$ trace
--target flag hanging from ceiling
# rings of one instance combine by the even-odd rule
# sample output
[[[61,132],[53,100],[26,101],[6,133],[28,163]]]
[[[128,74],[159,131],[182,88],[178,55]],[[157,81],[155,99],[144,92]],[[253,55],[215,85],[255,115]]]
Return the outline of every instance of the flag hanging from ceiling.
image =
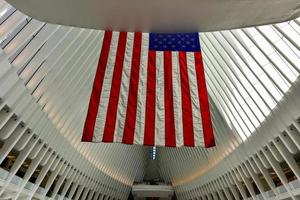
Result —
[[[106,31],[103,36],[101,51],[85,123],[82,140],[88,142],[117,142],[121,143],[175,147],[184,146],[197,146],[210,147],[215,146],[211,119],[199,38],[199,33],[181,33],[175,34],[117,32]]]

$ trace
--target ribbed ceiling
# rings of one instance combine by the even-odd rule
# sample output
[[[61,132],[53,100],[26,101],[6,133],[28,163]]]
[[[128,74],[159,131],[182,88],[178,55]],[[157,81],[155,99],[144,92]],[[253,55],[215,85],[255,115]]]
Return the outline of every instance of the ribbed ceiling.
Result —
[[[216,137],[216,147],[211,149],[195,148],[158,148],[156,160],[161,178],[178,186],[197,180],[204,174],[219,163],[242,143],[250,138],[262,124],[266,122],[278,104],[299,76],[300,68],[300,18],[280,24],[226,31],[205,33],[201,34],[201,40],[214,129]],[[131,186],[134,180],[141,181],[146,169],[146,160],[150,158],[147,148],[140,146],[131,146],[119,144],[89,144],[81,142],[81,136],[94,76],[101,46],[101,39],[102,31],[68,27],[40,22],[25,15],[8,4],[0,0],[0,45],[5,55],[22,80],[29,92],[47,115],[57,130],[74,149],[100,170],[117,180]]]

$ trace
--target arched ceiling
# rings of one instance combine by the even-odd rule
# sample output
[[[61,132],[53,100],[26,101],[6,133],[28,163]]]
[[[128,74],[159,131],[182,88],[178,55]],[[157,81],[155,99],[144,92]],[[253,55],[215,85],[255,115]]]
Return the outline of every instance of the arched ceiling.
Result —
[[[195,148],[158,148],[156,162],[161,178],[176,185],[182,185],[198,179],[204,174],[219,163],[242,143],[248,140],[265,121],[299,76],[300,68],[300,18],[287,22],[273,25],[201,34],[201,41],[214,128],[216,136],[217,147],[211,149]],[[10,5],[0,0],[0,46],[11,65],[15,70],[33,98],[38,103],[61,135],[88,161],[94,164],[97,168],[120,182],[131,185],[135,179],[142,180],[148,155],[144,147],[115,144],[89,144],[80,142],[81,135],[93,79],[98,59],[101,40],[99,38],[103,31],[49,24],[32,18],[25,15]]]
[[[11,0],[7,1],[23,12],[34,18],[50,23],[104,30],[110,29],[116,31],[168,32],[172,31],[189,32],[193,31],[202,32],[229,29],[281,22],[295,18],[300,15],[300,5],[298,0],[251,0],[228,0],[224,1],[216,0],[151,0],[85,0],[29,0],[25,1]]]

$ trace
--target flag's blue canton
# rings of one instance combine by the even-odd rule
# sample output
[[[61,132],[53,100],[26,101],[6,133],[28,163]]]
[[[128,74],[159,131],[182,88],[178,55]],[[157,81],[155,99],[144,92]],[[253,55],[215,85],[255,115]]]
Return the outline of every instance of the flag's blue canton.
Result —
[[[191,52],[200,51],[199,33],[178,33],[174,34],[162,33],[150,33],[149,46],[149,50],[160,51],[180,51]]]

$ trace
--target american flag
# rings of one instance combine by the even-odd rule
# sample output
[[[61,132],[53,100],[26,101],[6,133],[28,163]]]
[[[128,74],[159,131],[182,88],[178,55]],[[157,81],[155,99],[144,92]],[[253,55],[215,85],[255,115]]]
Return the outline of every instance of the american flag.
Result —
[[[211,147],[215,145],[209,107],[204,70],[199,39],[199,33],[179,33],[173,34],[163,33],[117,32],[105,31],[102,40],[102,46],[84,128],[82,141],[91,142],[115,142],[119,143],[174,147],[185,146],[196,146]]]

